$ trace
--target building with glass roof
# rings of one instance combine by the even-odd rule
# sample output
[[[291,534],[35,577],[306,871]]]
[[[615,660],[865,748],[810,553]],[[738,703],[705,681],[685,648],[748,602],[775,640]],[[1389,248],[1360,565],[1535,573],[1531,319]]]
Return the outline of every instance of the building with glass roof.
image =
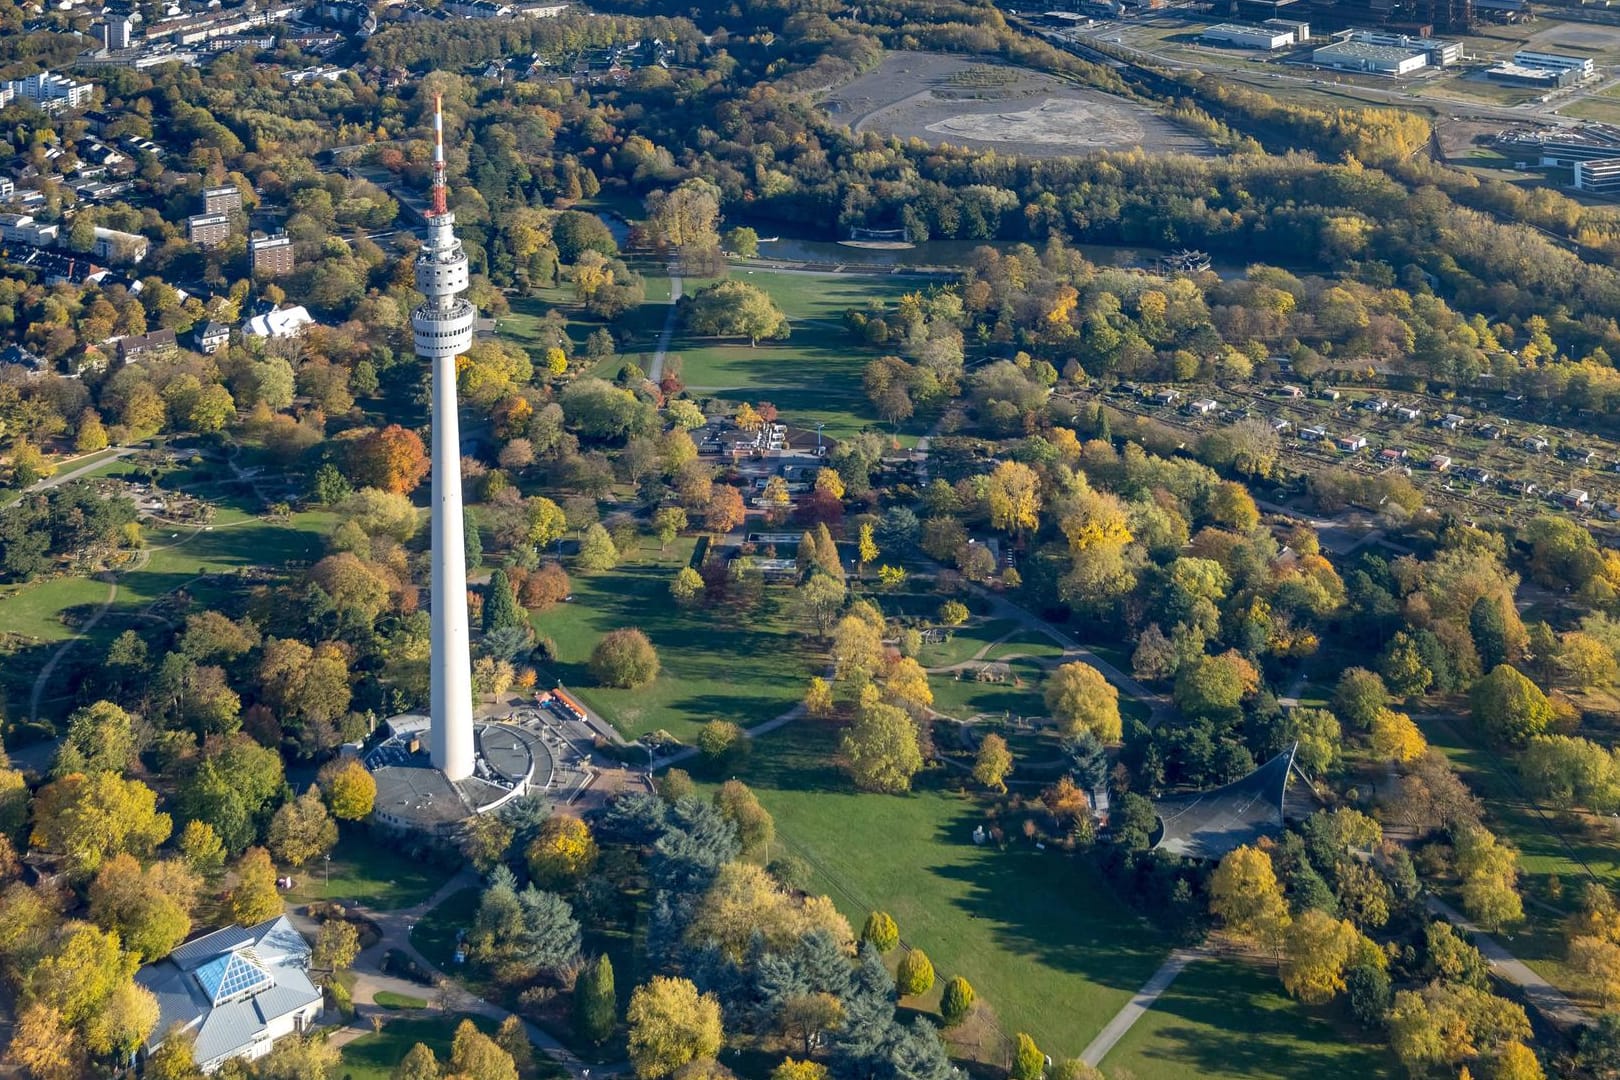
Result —
[[[194,1039],[194,1060],[207,1073],[231,1058],[253,1059],[268,1054],[277,1039],[310,1029],[322,1011],[322,994],[307,977],[311,948],[284,915],[252,927],[229,926],[184,943],[163,960],[143,967],[136,975],[137,982],[156,996],[161,1016],[145,1048],[150,1052],[178,1033]]]

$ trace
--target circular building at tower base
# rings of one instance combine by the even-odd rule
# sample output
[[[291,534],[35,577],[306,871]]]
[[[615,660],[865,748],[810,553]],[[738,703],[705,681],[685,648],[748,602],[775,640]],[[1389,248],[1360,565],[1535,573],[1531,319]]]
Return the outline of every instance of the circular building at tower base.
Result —
[[[432,765],[428,748],[429,716],[408,713],[385,721],[386,737],[362,755],[362,761],[378,785],[372,817],[379,824],[403,831],[449,833],[471,816],[489,812],[532,790],[544,790],[549,783],[555,767],[553,753],[539,734],[515,723],[481,722],[474,724],[474,773],[463,780],[451,781]]]

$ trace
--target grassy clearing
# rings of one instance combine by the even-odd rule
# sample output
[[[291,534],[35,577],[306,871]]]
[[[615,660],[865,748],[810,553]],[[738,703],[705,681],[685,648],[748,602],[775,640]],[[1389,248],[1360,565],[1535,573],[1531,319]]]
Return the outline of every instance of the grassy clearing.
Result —
[[[431,1048],[442,1065],[448,1061],[455,1031],[463,1019],[469,1019],[481,1030],[492,1036],[497,1025],[487,1018],[474,1016],[435,1017],[403,1017],[389,1020],[380,1032],[364,1035],[343,1047],[340,1055],[339,1074],[350,1080],[389,1080],[393,1070],[415,1044],[419,1042]]]
[[[936,675],[930,678],[936,710],[959,719],[966,719],[979,714],[1010,714],[1016,716],[1046,715],[1042,692],[1044,669],[1035,660],[1014,660],[1009,664],[1014,680],[1002,683],[978,682],[971,671],[963,671],[959,679],[953,674]]]
[[[452,894],[414,923],[410,932],[411,945],[432,965],[446,971],[454,968],[453,960],[458,932],[471,927],[478,908],[480,891],[477,887],[469,887]]]
[[[972,797],[941,790],[923,790],[906,797],[854,793],[833,764],[838,734],[829,727],[801,722],[763,738],[743,776],[777,820],[778,835],[815,870],[814,889],[827,891],[856,927],[874,907],[892,912],[908,945],[925,949],[943,978],[959,974],[969,979],[1009,1032],[1027,1030],[1052,1054],[1077,1054],[1160,963],[1167,951],[1158,933],[1121,906],[1086,861],[1016,849],[1005,852],[973,846],[969,834],[984,817]]]
[[[422,1010],[427,1008],[428,1001],[422,998],[401,994],[391,991],[379,991],[373,995],[374,1003],[383,1008],[391,1010]]]
[[[787,590],[767,589],[758,611],[745,615],[723,610],[682,611],[668,594],[669,582],[691,556],[692,540],[681,540],[661,556],[652,545],[608,572],[573,575],[574,601],[535,615],[536,629],[555,640],[559,659],[544,670],[542,687],[559,679],[630,737],[662,728],[689,742],[703,723],[720,717],[748,727],[781,714],[798,700],[815,663],[787,610]],[[630,625],[644,630],[658,651],[662,671],[651,685],[634,691],[599,687],[586,666],[591,651],[606,632]]]
[[[330,875],[326,862],[313,862],[297,872],[298,886],[286,895],[291,904],[303,904],[326,900],[362,904],[375,911],[389,911],[412,907],[425,901],[452,875],[450,870],[426,861],[411,859],[381,844],[360,829],[345,829],[330,861]]]
[[[794,324],[790,340],[751,347],[746,343],[690,336],[680,327],[671,342],[671,354],[680,356],[680,377],[694,393],[734,400],[771,400],[790,423],[807,428],[824,421],[829,437],[848,436],[878,421],[861,388],[861,370],[880,352],[855,341],[843,325],[843,313],[850,308],[863,308],[875,300],[892,304],[902,294],[921,288],[917,280],[880,275],[797,273],[756,268],[735,270],[732,277],[767,290]],[[703,283],[687,283],[686,292],[695,292]]]
[[[1385,1047],[1368,1043],[1353,1027],[1329,1010],[1305,1007],[1287,997],[1274,973],[1235,961],[1205,960],[1190,965],[1104,1059],[1103,1068],[1111,1076],[1133,1076],[1140,1080],[1316,1080],[1323,1077],[1379,1078],[1401,1076],[1394,1058]]]
[[[918,654],[918,661],[928,668],[948,666],[966,661],[980,650],[1003,637],[1013,630],[1016,625],[1011,619],[998,619],[967,624],[953,630],[949,639],[938,644],[925,644]]]
[[[999,659],[1010,656],[1042,657],[1053,658],[1062,657],[1064,648],[1046,634],[1033,630],[1025,630],[992,647],[986,655],[986,659]]]

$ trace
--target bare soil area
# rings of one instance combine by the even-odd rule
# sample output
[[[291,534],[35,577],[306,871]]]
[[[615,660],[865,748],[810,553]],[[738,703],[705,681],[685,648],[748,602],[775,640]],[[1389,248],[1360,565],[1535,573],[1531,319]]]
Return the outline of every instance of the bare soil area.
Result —
[[[842,87],[822,101],[822,107],[857,131],[873,130],[886,135],[1034,156],[1051,157],[1138,148],[1152,152],[1211,153],[1211,147],[1202,138],[1169,122],[1147,107],[1027,69],[938,54],[895,51],[874,71]]]

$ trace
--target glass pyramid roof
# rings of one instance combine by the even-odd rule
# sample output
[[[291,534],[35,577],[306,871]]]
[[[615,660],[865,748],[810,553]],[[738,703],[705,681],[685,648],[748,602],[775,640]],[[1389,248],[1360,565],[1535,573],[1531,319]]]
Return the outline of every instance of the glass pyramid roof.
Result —
[[[195,975],[201,988],[215,1006],[233,998],[268,988],[274,981],[261,965],[251,949],[244,948],[218,957],[197,968]]]

